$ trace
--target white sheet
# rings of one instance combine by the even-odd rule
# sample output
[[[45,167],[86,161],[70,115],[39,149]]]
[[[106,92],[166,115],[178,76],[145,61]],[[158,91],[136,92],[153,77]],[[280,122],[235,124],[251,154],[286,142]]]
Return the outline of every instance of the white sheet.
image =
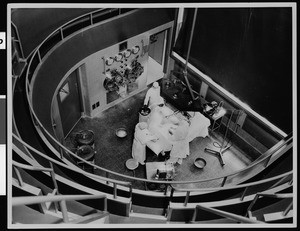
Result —
[[[203,138],[209,135],[208,130],[208,128],[210,125],[211,124],[209,119],[199,112],[188,112],[191,116],[189,129],[188,140],[190,142],[197,137],[203,137]]]
[[[189,123],[188,123],[186,118],[179,113],[175,113],[173,110],[166,106],[161,107],[157,106],[151,111],[151,114],[149,115],[148,124],[148,128],[151,133],[155,134],[158,138],[157,142],[150,141],[146,144],[152,151],[158,155],[162,151],[171,151],[170,157],[185,158],[189,153],[189,144],[194,138],[199,137],[206,137],[208,134],[208,128],[210,125],[210,120],[198,112],[188,112],[191,116]]]

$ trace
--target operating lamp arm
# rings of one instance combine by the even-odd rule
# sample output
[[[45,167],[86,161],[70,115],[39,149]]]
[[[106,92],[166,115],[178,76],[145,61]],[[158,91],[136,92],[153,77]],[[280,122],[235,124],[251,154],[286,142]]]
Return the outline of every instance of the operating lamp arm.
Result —
[[[197,8],[195,8],[195,10],[194,14],[192,27],[190,37],[188,46],[187,55],[186,59],[185,68],[183,72],[183,75],[187,84],[188,88],[192,98],[192,100],[196,100],[196,97],[195,97],[192,89],[187,76],[187,70],[188,62],[190,54],[191,45],[193,37],[193,36],[195,25],[196,20],[197,16]]]

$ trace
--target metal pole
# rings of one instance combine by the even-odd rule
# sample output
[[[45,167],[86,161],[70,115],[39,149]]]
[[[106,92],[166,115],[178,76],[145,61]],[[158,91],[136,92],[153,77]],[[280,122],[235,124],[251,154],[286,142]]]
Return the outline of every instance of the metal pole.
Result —
[[[40,51],[38,49],[37,52],[39,61],[40,63],[42,59],[41,58]]]
[[[283,216],[286,216],[291,209],[293,205],[293,201],[291,201],[291,202],[283,213]]]
[[[174,194],[174,192],[175,190],[172,186],[170,196],[170,200],[171,202]]]
[[[113,183],[113,194],[115,200],[117,197],[117,184],[115,183]]]
[[[254,199],[251,203],[247,209],[246,214],[247,217],[249,211],[251,210],[253,206],[256,202],[259,197],[259,195],[256,195]]]
[[[63,201],[60,201],[60,205],[63,218],[63,220],[66,224],[67,223],[69,222],[68,213],[66,205],[66,201],[65,200],[61,200]]]
[[[23,187],[24,186],[24,182],[23,181],[20,173],[18,168],[15,166],[13,168],[17,176],[17,180],[18,180],[20,186]]]
[[[241,196],[240,200],[243,201],[247,190],[248,190],[248,188],[247,186],[243,192],[242,196]]]
[[[63,40],[64,39],[63,30],[64,29],[60,28],[61,40]]]
[[[195,8],[194,16],[193,19],[193,23],[192,25],[190,37],[188,47],[186,59],[185,70],[184,68],[183,74],[188,87],[188,88],[193,100],[195,100],[195,97],[192,89],[188,79],[187,76],[187,70],[188,62],[190,54],[191,45],[193,37],[193,36],[195,25],[196,20],[197,16],[197,8]]]
[[[109,178],[109,174],[110,173],[106,172],[106,178]],[[109,184],[109,181],[106,181],[106,184]]]
[[[184,206],[188,206],[187,205],[189,199],[190,191],[187,191],[184,203]]]
[[[57,182],[55,176],[54,168],[52,163],[53,162],[49,161],[50,165],[50,168],[53,170],[50,172],[50,176],[51,175],[54,186],[54,187],[57,191],[57,194],[59,194]]]
[[[288,175],[282,178],[273,185],[270,187],[270,189],[275,187],[279,185],[290,176]]]
[[[93,24],[93,16],[91,12],[90,17],[90,22],[92,26]]]
[[[130,185],[129,188],[129,196],[132,201],[132,185]]]
[[[227,175],[226,178],[225,176],[222,182],[221,187],[223,187],[224,186],[227,179]]]
[[[54,186],[55,189],[52,191],[55,191],[55,194],[59,195],[58,186],[55,176],[55,174],[53,164],[50,160],[49,162],[50,164],[50,169],[51,167],[52,171],[50,171],[50,173]],[[57,202],[54,202],[55,211],[58,211],[58,207]]]
[[[226,123],[226,128],[224,136],[222,143],[220,152],[222,152],[222,150],[224,147],[223,148],[226,139],[227,137],[228,130],[231,122],[232,120],[232,118],[234,111],[232,111],[229,119],[228,120],[227,125]]]
[[[272,156],[272,153],[266,160],[266,162],[264,166],[266,168],[267,167],[270,160]]]
[[[61,146],[59,146],[60,156],[61,159],[63,159],[63,150]],[[61,144],[63,144],[63,141],[61,141]],[[56,125],[55,124],[55,126],[56,126]]]
[[[187,72],[187,67],[190,54],[191,45],[193,37],[194,29],[197,16],[197,8],[195,8],[194,16],[193,19],[193,23],[192,25],[190,37],[188,47],[186,61],[186,63],[184,71]]]
[[[169,185],[167,184],[165,184],[164,196],[165,195],[167,195],[167,190]]]

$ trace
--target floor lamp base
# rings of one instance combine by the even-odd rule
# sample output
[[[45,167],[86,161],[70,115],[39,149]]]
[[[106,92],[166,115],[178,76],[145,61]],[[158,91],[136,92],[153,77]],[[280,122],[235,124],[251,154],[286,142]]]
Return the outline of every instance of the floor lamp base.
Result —
[[[217,156],[220,162],[220,163],[222,166],[222,168],[225,164],[222,157],[222,154],[230,148],[230,146],[225,147],[223,150],[222,147],[220,151],[213,150],[208,148],[206,148],[203,150],[209,153],[212,154],[213,154]]]

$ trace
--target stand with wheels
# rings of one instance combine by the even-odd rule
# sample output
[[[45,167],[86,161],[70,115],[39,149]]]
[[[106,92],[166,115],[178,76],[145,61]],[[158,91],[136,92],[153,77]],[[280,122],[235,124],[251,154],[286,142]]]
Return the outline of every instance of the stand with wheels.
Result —
[[[216,156],[219,160],[222,167],[225,165],[224,161],[222,157],[223,153],[227,151],[231,146],[228,145],[229,141],[228,140],[227,145],[224,145],[226,139],[228,134],[228,130],[230,126],[230,124],[232,120],[233,114],[237,111],[238,113],[236,120],[235,120],[233,132],[236,133],[239,126],[239,124],[238,124],[241,113],[240,113],[241,111],[239,110],[232,110],[230,117],[227,122],[226,127],[225,133],[223,138],[222,143],[220,146],[220,150],[219,151],[208,148],[205,148],[204,151],[205,151]]]

